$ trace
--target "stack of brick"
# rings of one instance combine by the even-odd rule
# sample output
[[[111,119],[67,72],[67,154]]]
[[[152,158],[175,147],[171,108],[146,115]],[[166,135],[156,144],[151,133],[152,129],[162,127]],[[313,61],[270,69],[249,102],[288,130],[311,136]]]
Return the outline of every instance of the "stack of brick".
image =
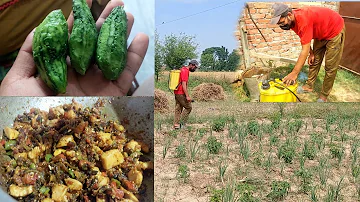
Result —
[[[301,50],[300,38],[291,30],[287,31],[280,29],[278,25],[270,25],[271,13],[271,8],[274,2],[249,2],[250,14],[267,41],[264,40],[260,33],[251,20],[246,8],[242,13],[241,19],[245,22],[245,28],[247,31],[248,47],[250,52],[250,56],[255,53],[259,53],[273,56],[290,58],[296,60]],[[338,11],[338,2],[281,2],[289,5],[293,9],[300,8],[306,6],[324,6],[332,9]],[[240,25],[238,25],[236,29],[235,35],[239,43],[239,51],[242,56],[241,38]],[[251,57],[251,66],[258,66],[256,67],[264,66],[264,63],[255,57]],[[274,62],[275,66],[284,65],[284,63],[278,62]]]

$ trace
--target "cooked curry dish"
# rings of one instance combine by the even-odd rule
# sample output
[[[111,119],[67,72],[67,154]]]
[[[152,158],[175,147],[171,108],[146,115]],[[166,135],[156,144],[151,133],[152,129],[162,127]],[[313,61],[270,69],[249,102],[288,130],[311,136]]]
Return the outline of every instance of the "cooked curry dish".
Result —
[[[73,103],[51,108],[47,112],[32,108],[29,113],[17,116],[12,127],[4,127],[4,135],[0,141],[1,163],[3,179],[3,185],[11,196],[20,201],[58,202],[63,201],[93,201],[102,202],[119,201],[126,202],[139,201],[139,197],[145,188],[143,184],[143,175],[145,170],[153,168],[153,163],[142,156],[149,151],[149,146],[142,142],[129,138],[123,125],[116,121],[105,121],[98,107],[90,108],[83,108],[79,103]]]

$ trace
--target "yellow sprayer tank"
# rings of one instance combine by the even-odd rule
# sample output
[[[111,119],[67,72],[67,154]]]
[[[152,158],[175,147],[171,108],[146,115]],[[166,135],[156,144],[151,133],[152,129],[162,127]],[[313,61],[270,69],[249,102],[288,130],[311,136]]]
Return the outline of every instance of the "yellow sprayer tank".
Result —
[[[264,82],[259,82],[260,98],[260,102],[296,102],[297,100],[296,96],[289,91],[290,90],[294,93],[296,94],[298,85],[297,81],[295,84],[287,86],[279,79],[275,79],[275,83],[274,81],[269,81],[269,84],[267,89],[262,87],[263,83]],[[287,88],[283,87],[286,86]]]
[[[169,89],[172,90],[177,90],[179,82],[180,74],[180,70],[171,70],[169,76]]]

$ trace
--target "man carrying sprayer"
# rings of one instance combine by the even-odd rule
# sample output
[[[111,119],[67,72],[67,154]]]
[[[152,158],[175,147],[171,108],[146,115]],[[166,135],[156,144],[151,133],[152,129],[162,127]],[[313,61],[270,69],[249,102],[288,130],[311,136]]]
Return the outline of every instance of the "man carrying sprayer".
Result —
[[[336,75],[342,55],[343,51],[345,36],[345,27],[343,18],[336,12],[330,9],[321,7],[306,7],[292,10],[286,4],[276,3],[272,6],[273,12],[271,24],[278,24],[282,30],[293,30],[300,38],[302,49],[295,66],[291,73],[282,79],[285,84],[290,84],[296,81],[297,77],[308,57],[309,71],[308,79],[305,86],[299,87],[298,91],[299,93],[312,92],[318,74],[324,57],[325,55],[325,75],[321,92],[319,97],[318,102],[326,102],[334,83]],[[313,48],[311,48],[311,40],[314,39]]]
[[[180,70],[180,72],[179,85],[177,90],[174,90],[175,98],[176,103],[175,108],[174,129],[180,129],[180,119],[182,118],[183,123],[187,123],[186,122],[190,113],[192,109],[191,100],[188,90],[188,86],[189,72],[195,72],[195,71],[198,67],[199,63],[195,60],[191,60],[188,66],[183,66]]]

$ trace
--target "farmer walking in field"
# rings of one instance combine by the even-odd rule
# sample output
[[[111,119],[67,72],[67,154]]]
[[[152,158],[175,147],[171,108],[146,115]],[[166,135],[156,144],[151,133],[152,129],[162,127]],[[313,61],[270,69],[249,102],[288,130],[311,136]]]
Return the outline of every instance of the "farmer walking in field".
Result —
[[[321,91],[318,102],[326,102],[333,86],[336,75],[339,65],[342,56],[345,38],[345,27],[343,18],[336,12],[330,9],[322,7],[306,7],[292,10],[286,4],[276,3],[272,6],[273,12],[271,24],[278,24],[282,30],[293,30],[300,38],[302,49],[295,66],[291,73],[282,79],[285,84],[290,84],[296,81],[297,77],[308,57],[309,70],[308,79],[305,86],[299,87],[298,92],[301,93],[312,92],[318,74],[324,57],[325,55],[325,75]],[[313,48],[311,48],[311,40],[314,39]]]
[[[177,90],[174,90],[175,98],[176,103],[175,108],[174,129],[180,129],[180,120],[181,118],[184,124],[185,124],[192,109],[191,100],[188,90],[188,86],[189,72],[194,72],[198,67],[199,63],[195,60],[191,60],[188,66],[183,66],[180,70],[180,72],[179,85]]]

